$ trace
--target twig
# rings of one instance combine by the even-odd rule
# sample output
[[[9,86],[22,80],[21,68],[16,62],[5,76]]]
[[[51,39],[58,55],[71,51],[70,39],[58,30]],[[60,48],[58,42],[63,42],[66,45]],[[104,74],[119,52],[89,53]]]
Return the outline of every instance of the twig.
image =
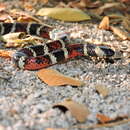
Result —
[[[98,124],[89,126],[83,125],[77,125],[70,127],[73,128],[86,128],[84,129],[88,128],[86,129],[91,128],[97,128],[106,127],[110,127],[118,125],[123,124],[130,122],[130,117],[129,119],[115,122],[114,123],[110,123]]]

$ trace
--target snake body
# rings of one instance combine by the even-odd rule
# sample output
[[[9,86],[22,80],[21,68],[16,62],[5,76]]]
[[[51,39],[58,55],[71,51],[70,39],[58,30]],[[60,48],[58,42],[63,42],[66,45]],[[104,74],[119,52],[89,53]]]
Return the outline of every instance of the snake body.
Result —
[[[35,70],[50,66],[61,62],[75,58],[81,56],[86,56],[104,58],[109,58],[113,56],[115,52],[110,48],[106,46],[101,46],[88,43],[89,44],[65,44],[65,39],[59,39],[61,40],[57,40],[46,43],[48,44],[41,45],[37,45],[23,48],[17,51],[16,52],[13,56],[13,60],[17,67],[28,70]],[[52,35],[53,28],[47,25],[38,24],[34,23],[0,23],[0,33],[1,35],[13,32],[25,32],[31,35],[36,35],[43,38],[51,39]]]

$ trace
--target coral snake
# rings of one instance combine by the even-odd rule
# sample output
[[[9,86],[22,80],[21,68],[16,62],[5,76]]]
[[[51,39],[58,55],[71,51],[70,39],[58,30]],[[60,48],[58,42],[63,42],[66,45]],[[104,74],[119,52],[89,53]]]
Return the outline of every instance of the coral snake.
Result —
[[[26,32],[27,34],[34,35],[44,38],[49,39],[54,39],[54,40],[47,43],[47,44],[31,46],[23,48],[15,52],[15,53],[12,58],[17,67],[28,70],[35,70],[50,66],[67,60],[81,56],[86,56],[104,58],[109,58],[113,56],[115,52],[110,48],[106,46],[102,46],[88,43],[86,44],[67,44],[65,43],[67,39],[67,35],[62,35],[57,38],[55,38],[57,35],[55,29],[48,25],[33,23],[5,23],[1,22],[0,25],[0,35],[2,35],[13,32]]]

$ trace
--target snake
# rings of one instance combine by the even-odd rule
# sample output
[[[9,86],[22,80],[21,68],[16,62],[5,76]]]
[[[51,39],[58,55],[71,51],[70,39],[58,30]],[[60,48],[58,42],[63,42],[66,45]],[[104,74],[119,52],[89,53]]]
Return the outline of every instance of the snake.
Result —
[[[31,23],[7,23],[1,22],[0,25],[0,35],[2,35],[15,32],[24,32],[31,35],[35,35],[40,37],[48,39],[52,39],[52,41],[50,41],[45,44],[35,45],[22,48],[18,50],[13,54],[12,59],[14,63],[18,68],[26,70],[36,70],[48,67],[52,65],[66,61],[73,59],[77,57],[92,57],[107,58],[111,58],[115,54],[114,50],[107,46],[102,45],[98,45],[90,43],[85,44],[81,43],[70,44],[66,43],[67,41],[67,35],[63,35],[56,38],[57,36],[55,33],[56,31],[57,30],[50,26],[45,24]]]

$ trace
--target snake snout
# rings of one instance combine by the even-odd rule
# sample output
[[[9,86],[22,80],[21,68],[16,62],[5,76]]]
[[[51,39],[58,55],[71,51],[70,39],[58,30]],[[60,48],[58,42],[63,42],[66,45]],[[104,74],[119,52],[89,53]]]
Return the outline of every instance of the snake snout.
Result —
[[[24,64],[26,57],[27,59],[27,55],[25,53],[17,51],[17,52],[14,53],[13,58],[12,58],[15,65],[20,68],[23,68],[25,63]]]
[[[110,57],[114,56],[115,52],[110,48],[105,46],[101,46],[100,48],[103,52],[105,57]]]

